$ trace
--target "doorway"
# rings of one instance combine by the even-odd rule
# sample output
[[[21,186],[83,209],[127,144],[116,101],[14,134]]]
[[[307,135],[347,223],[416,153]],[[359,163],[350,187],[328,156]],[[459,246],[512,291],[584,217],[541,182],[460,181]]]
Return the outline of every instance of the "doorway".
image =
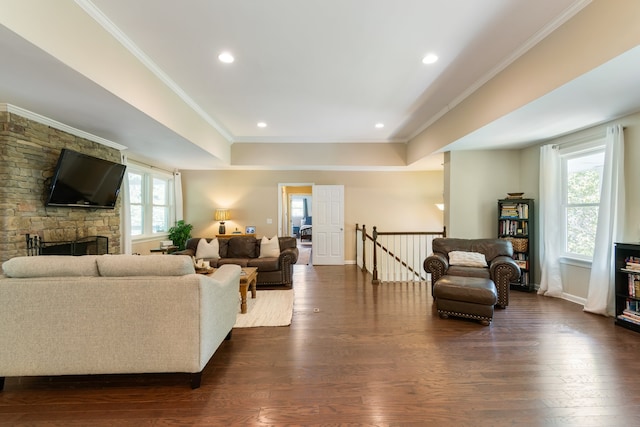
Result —
[[[313,200],[312,193],[313,184],[309,183],[293,183],[289,184],[279,184],[279,192],[280,196],[278,205],[279,215],[278,232],[280,236],[294,236],[300,239],[300,230],[304,221],[311,223],[312,207]]]

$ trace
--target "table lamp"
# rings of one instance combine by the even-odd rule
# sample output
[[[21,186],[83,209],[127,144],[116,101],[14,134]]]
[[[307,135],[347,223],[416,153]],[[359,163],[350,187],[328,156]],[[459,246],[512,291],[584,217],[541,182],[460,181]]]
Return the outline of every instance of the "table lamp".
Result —
[[[225,221],[230,219],[230,214],[228,209],[216,209],[214,213],[214,218],[216,221],[220,221],[219,232],[219,234],[226,234],[226,232]]]

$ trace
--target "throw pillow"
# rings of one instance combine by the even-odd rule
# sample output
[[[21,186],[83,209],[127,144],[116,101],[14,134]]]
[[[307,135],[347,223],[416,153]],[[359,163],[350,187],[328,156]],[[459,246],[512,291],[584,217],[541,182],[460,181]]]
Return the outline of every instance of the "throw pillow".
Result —
[[[200,259],[219,258],[219,244],[218,239],[214,239],[208,242],[205,238],[201,238],[198,244],[196,251],[195,258]]]
[[[488,267],[486,259],[484,254],[475,252],[456,251],[452,251],[448,253],[449,259],[449,264],[454,265],[472,267]]]
[[[272,237],[274,238],[268,239],[265,235],[261,241],[259,258],[274,257],[278,257],[280,254],[279,240],[277,236]]]

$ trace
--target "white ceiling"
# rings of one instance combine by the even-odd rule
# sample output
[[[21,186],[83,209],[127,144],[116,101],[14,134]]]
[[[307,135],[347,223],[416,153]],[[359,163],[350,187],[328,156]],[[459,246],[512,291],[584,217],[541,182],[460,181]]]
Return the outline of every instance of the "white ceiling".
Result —
[[[406,142],[538,41],[590,2],[582,0],[546,0],[524,1],[502,0],[240,0],[236,1],[106,0],[76,0],[106,28],[121,38],[129,48],[231,143],[301,143]],[[206,150],[179,135],[0,24],[0,102],[14,105],[122,145],[150,160],[181,169],[227,166]],[[640,100],[628,91],[637,81],[639,53],[637,49],[527,106],[453,143],[447,149],[494,148],[529,144],[639,110]],[[217,55],[227,49],[237,59],[231,65],[218,62]],[[432,51],[441,58],[433,65],[422,64],[421,58]],[[611,94],[626,94],[624,106]],[[267,128],[257,128],[259,120],[267,123]],[[381,122],[386,126],[378,130],[374,125]],[[100,55],[98,48],[86,55]],[[113,79],[127,79],[122,75],[113,75]]]

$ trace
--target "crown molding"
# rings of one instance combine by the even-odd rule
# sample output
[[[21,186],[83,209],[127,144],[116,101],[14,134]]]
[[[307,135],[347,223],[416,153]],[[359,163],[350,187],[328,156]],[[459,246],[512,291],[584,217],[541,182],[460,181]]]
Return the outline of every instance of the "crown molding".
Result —
[[[141,49],[121,30],[96,6],[89,0],[74,0],[79,6],[121,44],[151,72],[182,100],[197,114],[220,133],[228,142],[233,143],[233,136],[220,124],[209,115],[175,82]]]
[[[410,135],[409,140],[412,140],[458,105],[509,66],[544,39],[573,17],[594,0],[577,0],[559,16],[536,33],[508,57],[469,87],[451,102],[427,121],[427,122]]]
[[[85,139],[122,151],[127,149],[128,147],[78,129],[41,115],[11,104],[0,103],[0,111],[18,115],[41,124],[54,128]]]

